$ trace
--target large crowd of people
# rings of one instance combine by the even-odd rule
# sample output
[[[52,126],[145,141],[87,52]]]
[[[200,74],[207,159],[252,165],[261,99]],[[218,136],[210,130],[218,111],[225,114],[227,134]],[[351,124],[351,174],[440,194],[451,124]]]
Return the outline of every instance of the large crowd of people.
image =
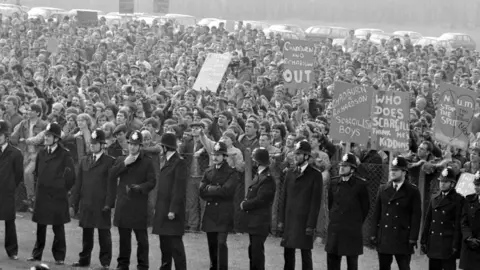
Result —
[[[264,242],[269,235],[281,236],[286,270],[295,269],[295,250],[300,248],[303,270],[313,269],[312,251],[316,233],[326,227],[325,242],[328,270],[340,269],[341,257],[346,256],[349,270],[358,269],[358,256],[363,254],[364,239],[368,238],[378,251],[379,270],[389,270],[394,256],[400,270],[410,269],[411,256],[418,244],[429,259],[430,270],[454,270],[460,257],[460,268],[467,270],[479,269],[480,260],[480,148],[477,144],[478,133],[472,132],[469,149],[457,149],[435,141],[432,133],[440,83],[452,84],[480,93],[480,59],[477,53],[460,48],[450,51],[434,46],[413,46],[407,35],[404,42],[394,38],[376,46],[371,41],[348,36],[343,46],[333,46],[331,40],[315,44],[314,83],[307,89],[288,88],[283,80],[283,40],[281,35],[268,35],[239,21],[235,31],[228,32],[222,23],[216,28],[132,21],[108,26],[103,18],[95,25],[84,27],[70,17],[62,20],[26,19],[16,15],[3,19],[0,31],[0,220],[5,220],[5,248],[10,259],[19,259],[14,211],[30,211],[37,226],[35,243],[29,261],[42,261],[47,226],[52,226],[55,235],[52,250],[57,265],[64,265],[67,249],[64,225],[76,217],[82,230],[83,248],[75,267],[88,267],[91,263],[95,228],[98,232],[102,269],[109,269],[112,259],[112,219],[120,237],[117,270],[129,269],[132,231],[136,235],[138,269],[149,269],[148,227],[153,226],[153,234],[159,235],[162,269],[188,269],[182,237],[186,231],[205,231],[212,269],[228,269],[228,233],[235,232],[249,234],[249,269],[265,269]],[[410,151],[391,154],[362,145],[337,141],[329,135],[335,81],[342,81],[382,90],[410,92]],[[208,53],[231,54],[232,60],[218,89],[192,89]],[[373,200],[368,188],[372,173],[363,164],[391,167]],[[475,193],[464,198],[455,191],[455,183],[463,172],[475,174]],[[425,202],[415,183],[428,183]],[[367,231],[361,229],[370,212],[373,226]],[[16,192],[23,189],[26,195],[21,204],[16,203]]]

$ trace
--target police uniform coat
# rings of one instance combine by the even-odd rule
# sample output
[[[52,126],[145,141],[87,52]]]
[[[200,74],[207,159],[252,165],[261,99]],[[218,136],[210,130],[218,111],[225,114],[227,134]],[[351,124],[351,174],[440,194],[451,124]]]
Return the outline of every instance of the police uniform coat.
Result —
[[[372,217],[372,230],[371,235],[376,236],[377,242],[377,252],[387,254],[413,254],[414,251],[408,240],[417,241],[419,236],[421,217],[421,200],[420,193],[417,187],[406,180],[396,192],[391,182],[381,185],[379,189]]]
[[[328,197],[329,221],[327,232],[327,242],[325,248],[327,253],[343,256],[355,256],[363,254],[363,224],[369,212],[370,204],[366,181],[352,174],[348,181],[343,181],[341,177],[332,178],[328,190]]]
[[[471,237],[478,239],[480,239],[480,207],[479,196],[475,194],[467,195],[465,202],[463,206],[461,222],[462,236],[464,241]],[[466,243],[462,244],[462,248],[459,268],[467,270],[474,270],[479,268],[480,264],[480,247],[476,250],[469,249]]]
[[[427,246],[427,257],[434,259],[450,259],[452,255],[457,256],[459,255],[461,246],[461,214],[464,198],[453,189],[448,192],[448,194],[442,198],[441,192],[433,196],[427,209],[421,240],[421,244]],[[453,248],[457,251],[454,255]]]
[[[225,160],[218,170],[215,166],[213,166],[207,169],[200,183],[199,192],[201,198],[206,201],[205,209],[202,221],[202,230],[206,232],[229,232],[233,229],[234,207],[233,201],[236,188],[239,181],[239,177],[237,171],[229,166]]]
[[[155,209],[155,215],[153,223],[153,234],[162,235],[183,235],[184,233],[186,210],[185,206],[186,202],[187,167],[185,161],[180,157],[179,153],[175,152],[160,170],[160,178],[158,182],[156,206]],[[175,218],[172,220],[168,219],[168,213],[171,212],[175,214]]]
[[[37,155],[34,173],[34,178],[36,186],[36,190],[35,195],[36,199],[32,217],[32,221],[44,225],[62,225],[70,222],[69,205],[68,193],[75,183],[75,170],[72,156],[68,150],[58,143],[56,148],[50,155],[47,151],[47,148],[41,150]]]
[[[276,185],[274,180],[270,173],[268,166],[260,174],[256,174],[251,184],[248,188],[246,197],[242,204],[245,220],[246,218],[245,227],[245,233],[254,235],[269,236],[272,217],[272,205],[275,195]]]
[[[24,176],[23,161],[23,157],[20,150],[8,144],[6,147],[4,152],[0,154],[0,216],[0,220],[14,220],[16,216],[15,199],[16,201],[16,188],[23,180]]]
[[[314,236],[306,235],[306,229],[309,228],[315,229],[321,205],[323,190],[323,184],[322,173],[314,168],[309,164],[302,173],[295,170],[289,170],[286,175],[282,194],[283,204],[280,208],[278,221],[284,224],[283,238],[281,242],[282,246],[287,248],[304,249],[313,249]]]
[[[110,181],[118,182],[115,192],[109,191],[107,200],[111,205],[116,193],[116,198],[114,218],[114,226],[121,228],[138,229],[147,229],[148,223],[148,193],[155,187],[156,179],[152,160],[144,154],[140,153],[135,161],[127,166],[124,163],[126,156],[119,157],[115,162],[110,173]],[[140,186],[141,192],[137,194],[131,190],[127,191],[133,184]]]
[[[115,161],[115,159],[104,152],[97,161],[93,163],[93,154],[83,157],[80,161],[75,185],[72,191],[71,202],[72,200],[72,205],[75,209],[79,208],[79,227],[86,228],[110,229],[111,225],[111,211],[102,211],[105,206],[114,207],[113,203],[107,204],[107,195],[108,189],[115,188],[107,185],[115,185],[116,183],[112,181],[109,181],[109,171],[112,167]]]

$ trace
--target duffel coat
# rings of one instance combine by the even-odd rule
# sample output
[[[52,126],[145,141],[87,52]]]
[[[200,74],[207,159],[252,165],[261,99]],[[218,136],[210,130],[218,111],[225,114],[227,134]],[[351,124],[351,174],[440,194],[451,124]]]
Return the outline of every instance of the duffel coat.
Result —
[[[107,204],[107,193],[109,188],[113,189],[107,185],[113,185],[117,183],[109,180],[109,172],[114,163],[115,159],[104,152],[97,161],[93,164],[93,154],[88,155],[83,157],[80,162],[75,185],[72,191],[71,201],[74,208],[75,209],[79,208],[79,226],[83,228],[90,228],[107,229],[111,228],[111,211],[102,211],[105,206],[114,207],[114,204]]]
[[[463,206],[461,222],[462,233],[463,241],[471,237],[478,239],[480,239],[480,201],[479,195],[473,194],[467,196],[465,202]],[[470,270],[474,270],[479,269],[480,263],[480,248],[473,250],[467,246],[467,244],[463,243],[462,248],[460,260],[460,269]]]
[[[114,226],[121,228],[138,229],[147,229],[148,223],[148,202],[149,192],[154,188],[156,183],[155,172],[151,158],[142,153],[140,153],[135,161],[127,166],[124,163],[126,156],[119,157],[115,162],[110,173],[110,181],[118,182],[115,193],[113,190],[108,192],[108,197],[107,201],[112,205],[112,198],[115,198],[114,194],[116,194],[116,198],[114,218]],[[141,192],[137,193],[131,191],[127,192],[130,186],[135,184],[140,186]]]
[[[427,257],[434,259],[450,259],[452,255],[457,256],[460,254],[461,242],[461,214],[464,198],[453,189],[448,192],[448,194],[442,198],[441,192],[433,196],[427,209],[421,240],[421,244],[427,246]],[[454,255],[453,248],[457,251]]]
[[[185,162],[176,151],[160,170],[160,178],[158,182],[156,206],[155,207],[155,214],[152,233],[159,235],[183,235],[184,233],[186,210],[186,199],[187,167]],[[175,217],[172,221],[168,217],[169,212],[175,213]]]
[[[281,242],[282,246],[287,248],[304,249],[313,249],[314,236],[306,235],[306,228],[316,228],[323,192],[323,182],[322,173],[314,168],[309,164],[302,173],[295,170],[289,170],[286,175],[285,180],[282,197],[283,203],[280,208],[279,215],[279,222],[284,224],[283,238]]]
[[[69,205],[68,193],[75,183],[75,170],[72,156],[68,150],[59,144],[58,144],[53,153],[49,154],[47,148],[40,150],[37,156],[34,172],[34,178],[36,186],[35,196],[36,200],[32,217],[32,221],[44,225],[62,225],[70,222]]]
[[[414,251],[408,240],[417,241],[419,236],[421,217],[421,202],[420,193],[417,187],[406,180],[396,192],[391,182],[381,185],[379,189],[372,218],[371,236],[376,236],[377,242],[377,249],[379,253],[390,254],[413,254]]]
[[[207,169],[200,184],[199,193],[201,198],[206,201],[205,209],[202,221],[202,230],[206,232],[229,232],[233,229],[234,207],[233,201],[236,188],[239,181],[239,176],[237,171],[229,166],[227,162],[223,162],[219,169],[214,166]]]
[[[327,242],[325,248],[327,253],[343,256],[355,256],[363,254],[363,224],[368,214],[370,207],[370,201],[366,181],[359,178],[353,174],[348,181],[343,181],[341,177],[333,178],[330,183],[328,190],[328,198],[329,222],[327,232]]]
[[[241,203],[244,213],[243,217],[246,219],[245,233],[256,235],[269,236],[272,217],[272,206],[275,195],[276,185],[275,181],[271,175],[268,167],[259,174],[256,174],[251,184],[248,188],[245,200]]]
[[[21,151],[9,144],[1,154],[0,152],[0,220],[14,220],[16,217],[16,208],[15,203],[17,186],[22,182],[24,177],[23,158]]]

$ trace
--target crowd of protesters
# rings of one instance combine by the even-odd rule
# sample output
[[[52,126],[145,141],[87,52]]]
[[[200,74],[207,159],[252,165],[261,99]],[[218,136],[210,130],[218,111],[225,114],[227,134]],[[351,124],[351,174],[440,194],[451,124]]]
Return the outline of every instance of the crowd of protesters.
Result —
[[[34,212],[33,220],[39,224],[32,260],[41,260],[39,234],[56,218],[68,222],[71,217],[49,217],[50,197],[40,196],[41,168],[50,166],[44,159],[58,144],[72,160],[61,174],[68,182],[70,215],[79,215],[82,227],[90,227],[83,219],[92,205],[109,214],[116,197],[100,198],[91,193],[91,204],[79,203],[82,188],[78,183],[87,166],[83,162],[97,153],[91,145],[100,141],[105,154],[112,158],[107,165],[120,180],[116,205],[130,192],[149,193],[145,211],[145,224],[153,225],[155,234],[162,234],[163,219],[158,219],[155,212],[162,211],[171,221],[180,213],[184,213],[181,232],[206,230],[204,217],[212,214],[207,210],[217,187],[204,182],[223,160],[217,157],[221,152],[229,169],[223,172],[238,183],[228,188],[233,194],[233,211],[219,212],[232,222],[225,231],[248,232],[242,212],[246,212],[245,178],[256,165],[268,167],[268,177],[274,178],[267,232],[284,238],[286,269],[295,269],[291,261],[292,249],[302,249],[302,263],[310,270],[312,242],[298,240],[296,223],[287,217],[298,210],[299,220],[308,215],[306,236],[311,237],[326,227],[325,212],[331,211],[331,221],[341,227],[330,226],[325,237],[345,244],[346,240],[331,232],[350,224],[349,218],[334,216],[345,209],[338,206],[347,203],[335,195],[342,190],[340,178],[346,181],[354,174],[361,204],[360,231],[351,232],[361,247],[353,250],[327,242],[329,269],[345,254],[353,270],[356,259],[362,252],[362,224],[369,211],[369,197],[361,183],[369,181],[370,172],[359,164],[391,165],[390,177],[400,181],[400,187],[389,184],[381,187],[374,211],[377,225],[406,229],[393,236],[387,236],[384,229],[375,227],[372,241],[378,246],[381,269],[389,269],[393,254],[402,270],[409,266],[411,252],[418,241],[420,221],[417,209],[423,209],[427,218],[437,211],[434,194],[421,203],[415,183],[425,182],[432,192],[455,193],[453,186],[441,182],[456,182],[461,172],[475,173],[480,170],[480,149],[477,145],[477,134],[471,132],[470,149],[458,149],[436,142],[432,135],[439,85],[446,82],[480,93],[480,59],[476,51],[458,49],[451,51],[432,46],[413,46],[409,38],[386,40],[379,46],[366,39],[356,39],[352,32],[343,45],[332,46],[332,39],[315,45],[315,81],[309,89],[294,89],[285,86],[282,78],[284,41],[279,33],[267,35],[239,21],[235,31],[228,32],[222,23],[217,27],[175,25],[170,22],[161,25],[155,21],[151,25],[136,20],[116,25],[108,25],[103,17],[96,25],[84,27],[72,18],[60,20],[27,19],[16,15],[3,19],[0,31],[0,117],[9,127],[0,132],[9,136],[3,142],[18,148],[23,158],[21,181],[17,179],[26,196],[17,210]],[[329,136],[335,81],[342,81],[389,91],[410,92],[410,149],[391,161],[388,153],[371,149],[369,145],[346,145]],[[452,236],[447,252],[428,252],[435,245],[428,231],[422,231],[421,247],[434,263],[454,260],[462,253],[461,265],[465,270],[476,269],[480,263],[480,216],[478,195],[473,194],[466,201],[451,199],[461,205],[454,209],[452,227],[438,229]],[[176,213],[162,207],[163,196],[170,198],[167,191],[171,186],[162,182],[163,170],[176,150],[181,161],[176,161],[186,178],[184,210]],[[193,86],[208,53],[231,54],[232,60],[218,89],[193,90]],[[381,192],[399,191],[404,185],[408,205],[413,204],[403,222],[381,219],[389,214]],[[153,161],[153,167],[143,164],[138,177],[145,177],[149,185],[134,185],[120,191],[124,172],[119,159],[127,166],[135,162],[139,150],[131,145],[141,145],[141,153]],[[139,242],[146,236],[137,231],[133,220],[127,221],[129,214],[136,216],[135,209],[123,213],[115,212],[114,224],[131,224]],[[295,179],[305,174],[319,179],[326,191],[312,181],[300,192]],[[268,151],[268,162],[259,157],[249,158],[256,148]],[[219,263],[211,254],[212,269],[226,269],[222,258]],[[305,196],[313,202],[315,214],[308,213],[309,201],[302,205]],[[102,225],[105,239],[109,237],[110,221]],[[226,236],[214,230],[220,244],[226,245]],[[141,262],[139,254],[139,269],[148,269],[148,257]],[[298,201],[292,200],[290,189],[299,192]],[[395,249],[389,245],[401,245],[405,239],[408,248]],[[102,265],[109,266],[111,258],[101,256]],[[331,177],[339,163],[340,177]],[[55,50],[49,44],[53,38],[59,42]],[[176,245],[175,240],[170,239],[161,245]],[[12,247],[9,256],[16,259],[16,250]],[[63,229],[53,226],[56,237]],[[55,260],[63,265],[64,253]],[[318,199],[328,192],[323,201],[316,207]],[[91,264],[87,258],[77,266]],[[321,193],[310,198],[312,189]],[[0,202],[8,190],[2,188]],[[480,179],[475,188],[480,195]],[[4,213],[0,204],[0,219]],[[218,253],[226,252],[220,246]]]

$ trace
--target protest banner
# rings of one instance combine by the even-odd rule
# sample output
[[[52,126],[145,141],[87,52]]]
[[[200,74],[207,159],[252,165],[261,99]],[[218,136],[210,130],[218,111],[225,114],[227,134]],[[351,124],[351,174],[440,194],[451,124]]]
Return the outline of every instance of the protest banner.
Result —
[[[368,141],[370,133],[371,125],[370,115],[373,89],[364,87],[364,86],[336,81],[334,87],[334,94],[332,104],[332,120],[330,128],[330,133],[331,137],[348,143],[353,142],[359,144],[366,145]]]
[[[194,90],[199,91],[204,90],[208,90],[216,92],[219,85],[230,63],[231,55],[209,53],[201,69],[193,87]]]
[[[462,173],[459,178],[458,182],[455,187],[455,190],[464,197],[468,195],[476,193],[475,192],[475,187],[473,183],[474,179],[475,179],[475,175],[470,173]]]
[[[170,0],[154,0],[153,3],[153,12],[156,13],[160,13],[165,14],[169,13],[169,8]]]
[[[132,14],[134,13],[134,9],[135,5],[134,0],[119,0],[119,13],[122,14]]]
[[[371,117],[372,121],[371,138],[372,148],[379,150],[387,150],[393,152],[401,152],[408,151],[409,147],[409,120],[410,116],[409,111],[409,93],[405,92],[376,90],[373,93]]]
[[[290,95],[299,89],[309,89],[312,85],[314,78],[313,68],[315,59],[314,55],[315,49],[313,42],[301,40],[286,40],[283,47],[284,60],[283,80],[284,78],[285,86],[289,89]]]
[[[468,89],[463,88],[448,84],[441,84],[439,88],[440,95],[436,113],[434,131],[434,138],[437,140],[455,147],[465,149],[468,147],[470,133],[475,110],[477,93]]]
[[[94,26],[98,24],[98,13],[93,11],[77,11],[76,18],[79,25],[83,27],[87,27]]]

